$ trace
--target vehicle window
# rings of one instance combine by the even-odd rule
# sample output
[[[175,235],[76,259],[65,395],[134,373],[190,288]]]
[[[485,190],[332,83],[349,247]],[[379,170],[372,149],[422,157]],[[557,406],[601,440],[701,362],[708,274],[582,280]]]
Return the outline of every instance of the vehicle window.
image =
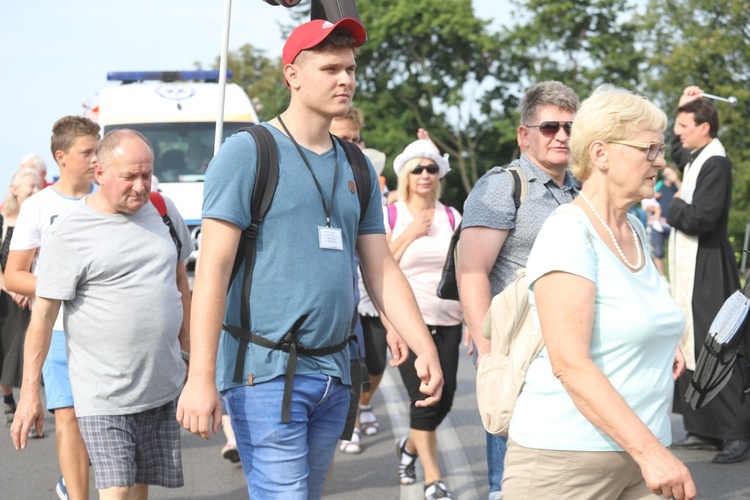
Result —
[[[203,182],[205,175],[205,171],[213,155],[215,128],[215,123],[209,122],[201,123],[170,123],[117,125],[104,127],[104,135],[113,129],[126,128],[134,129],[144,135],[149,141],[154,151],[154,173],[160,182]],[[249,126],[249,123],[225,122],[223,136],[224,140],[230,136],[239,128]]]

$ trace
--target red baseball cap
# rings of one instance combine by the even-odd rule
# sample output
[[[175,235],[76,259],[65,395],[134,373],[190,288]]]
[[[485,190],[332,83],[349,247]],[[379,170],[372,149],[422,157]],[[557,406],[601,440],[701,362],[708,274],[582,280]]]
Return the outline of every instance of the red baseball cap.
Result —
[[[296,28],[290,35],[285,44],[283,50],[283,65],[291,64],[300,52],[311,48],[317,45],[329,36],[336,28],[340,28],[346,31],[352,35],[356,41],[357,46],[361,46],[366,40],[366,33],[365,29],[361,23],[355,19],[351,18],[344,18],[335,23],[322,19],[318,19],[310,21]]]

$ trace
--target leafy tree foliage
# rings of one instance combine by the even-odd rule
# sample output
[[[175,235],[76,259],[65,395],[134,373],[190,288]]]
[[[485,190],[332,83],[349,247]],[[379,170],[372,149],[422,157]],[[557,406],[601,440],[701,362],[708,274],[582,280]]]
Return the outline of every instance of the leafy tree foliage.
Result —
[[[232,77],[231,82],[236,83],[241,86],[252,100],[259,118],[264,121],[270,120],[285,109],[289,101],[289,92],[285,85],[281,69],[281,58],[272,59],[265,56],[265,52],[249,44],[245,44],[235,51],[230,51],[228,57],[228,69],[232,71]],[[219,68],[219,58],[217,58],[212,66],[215,70]]]
[[[506,68],[515,73],[516,79],[524,88],[545,80],[558,80],[574,89],[582,100],[598,85],[608,83],[631,89],[638,88],[644,57],[636,45],[637,26],[629,12],[634,12],[632,0],[565,0],[554,2],[543,0],[516,0],[514,15],[519,21],[505,32],[506,45],[510,50],[505,56]]]
[[[364,135],[369,145],[385,151],[392,160],[414,138],[418,127],[426,128],[441,149],[449,153],[454,171],[446,178],[445,200],[459,206],[480,175],[503,158],[511,156],[516,145],[514,127],[510,125],[504,99],[507,86],[496,77],[502,73],[499,64],[500,44],[497,37],[489,33],[488,22],[475,16],[470,0],[369,0],[358,3],[361,18],[368,31],[369,42],[362,48],[358,61],[356,105],[363,110],[366,121]]]
[[[697,84],[706,92],[722,96],[736,96],[739,102],[735,108],[717,101],[721,125],[720,137],[735,168],[732,207],[730,214],[730,235],[737,250],[741,250],[747,221],[750,217],[750,147],[746,131],[750,116],[750,7],[746,0],[728,0],[721,2],[709,0],[651,0],[641,21],[642,43],[648,54],[649,71],[646,75],[646,83],[649,94],[654,95],[664,110],[674,110],[684,87]]]

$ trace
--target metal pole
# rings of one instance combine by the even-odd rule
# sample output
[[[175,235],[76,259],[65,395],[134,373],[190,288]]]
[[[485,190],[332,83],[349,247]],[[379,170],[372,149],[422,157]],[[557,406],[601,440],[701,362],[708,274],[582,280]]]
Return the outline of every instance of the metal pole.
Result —
[[[218,151],[222,143],[226,85],[226,80],[228,57],[229,34],[230,30],[231,4],[232,0],[225,0],[224,21],[223,25],[222,44],[220,63],[219,77],[220,95],[218,113],[216,125],[215,135],[214,156]]]

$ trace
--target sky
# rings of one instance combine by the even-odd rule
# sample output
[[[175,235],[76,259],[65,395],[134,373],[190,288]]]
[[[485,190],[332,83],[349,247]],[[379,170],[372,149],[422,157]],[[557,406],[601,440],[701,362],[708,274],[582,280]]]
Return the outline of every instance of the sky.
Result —
[[[33,0],[0,2],[0,193],[4,193],[22,158],[29,154],[38,154],[46,161],[50,181],[59,171],[48,149],[53,122],[64,115],[83,115],[83,103],[92,100],[100,89],[107,85],[106,74],[113,71],[193,69],[196,62],[209,67],[221,53],[225,0],[130,0],[126,2],[111,2],[99,0],[77,0],[73,2],[53,2]],[[271,6],[260,0],[234,0],[232,4],[229,49],[233,50],[247,43],[266,51],[268,57],[280,56],[283,44],[279,23],[290,24],[290,9]],[[494,19],[499,17],[507,0],[472,0],[479,17]]]

